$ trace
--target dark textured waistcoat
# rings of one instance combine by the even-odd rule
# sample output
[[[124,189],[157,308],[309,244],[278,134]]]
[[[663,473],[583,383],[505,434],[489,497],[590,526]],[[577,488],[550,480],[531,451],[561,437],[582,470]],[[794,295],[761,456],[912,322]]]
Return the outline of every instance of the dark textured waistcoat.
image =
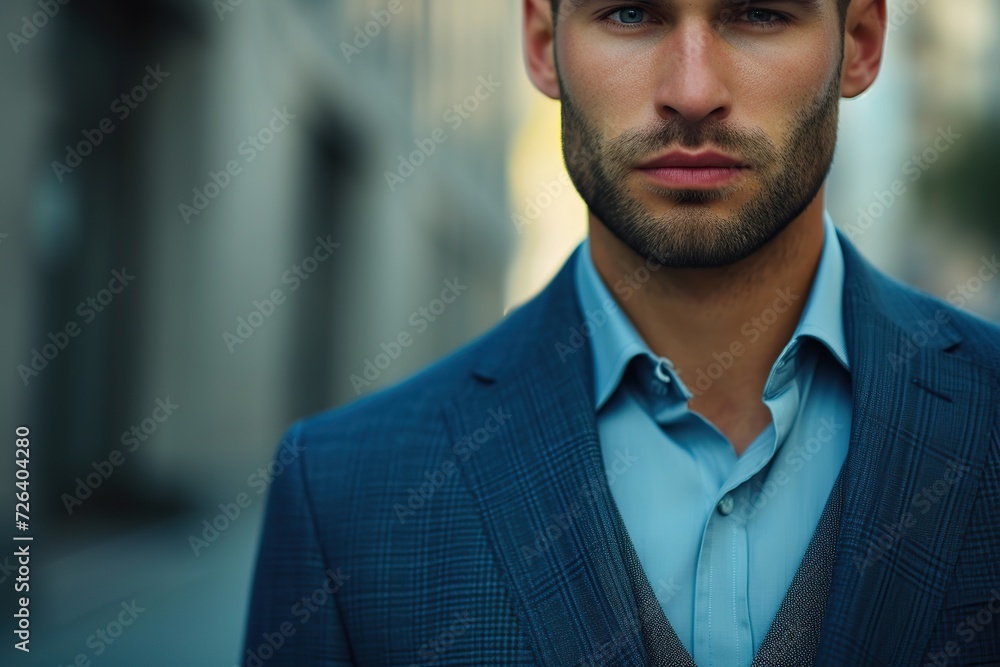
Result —
[[[811,667],[815,662],[821,627],[833,570],[843,497],[843,471],[837,478],[803,558],[771,625],[751,663],[753,667]],[[638,558],[620,515],[615,512],[623,540],[623,555],[638,607],[641,632],[649,667],[697,667],[695,663],[665,616]]]

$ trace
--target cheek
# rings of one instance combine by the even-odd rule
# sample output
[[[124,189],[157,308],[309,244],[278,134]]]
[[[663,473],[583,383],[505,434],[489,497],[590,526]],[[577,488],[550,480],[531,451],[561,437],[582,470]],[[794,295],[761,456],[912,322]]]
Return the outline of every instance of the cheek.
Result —
[[[561,46],[559,54],[560,72],[565,90],[594,126],[599,128],[604,136],[614,136],[647,124],[654,118],[653,101],[655,89],[654,75],[658,68],[650,60],[647,52],[614,44],[597,44],[592,40],[567,38]]]
[[[733,113],[735,122],[752,124],[762,129],[776,139],[778,144],[783,143],[780,135],[791,127],[796,112],[810,109],[820,102],[837,72],[836,61],[837,53],[821,46],[811,46],[807,48],[796,48],[740,51],[738,58],[732,59],[730,84],[733,95]]]

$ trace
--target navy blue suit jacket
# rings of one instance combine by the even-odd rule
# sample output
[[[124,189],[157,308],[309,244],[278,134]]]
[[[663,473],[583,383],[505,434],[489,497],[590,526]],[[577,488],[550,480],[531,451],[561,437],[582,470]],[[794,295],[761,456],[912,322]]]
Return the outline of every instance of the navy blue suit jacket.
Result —
[[[282,470],[271,484],[242,657],[245,665],[645,665],[636,606],[622,557],[622,536],[604,471],[592,398],[592,366],[585,322],[573,289],[572,259],[543,291],[488,332],[405,382],[293,425],[277,451]],[[1000,665],[1000,329],[880,274],[838,233],[847,264],[844,311],[854,407],[836,562],[821,635],[817,665]]]

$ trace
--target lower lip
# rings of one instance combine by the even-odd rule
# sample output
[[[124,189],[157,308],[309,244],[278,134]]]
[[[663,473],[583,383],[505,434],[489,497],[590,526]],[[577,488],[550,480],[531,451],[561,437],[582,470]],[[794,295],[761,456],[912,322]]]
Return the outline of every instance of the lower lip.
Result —
[[[728,185],[741,177],[749,169],[742,167],[706,167],[702,168],[653,168],[640,170],[659,184],[667,187],[692,189],[697,188],[709,189]]]

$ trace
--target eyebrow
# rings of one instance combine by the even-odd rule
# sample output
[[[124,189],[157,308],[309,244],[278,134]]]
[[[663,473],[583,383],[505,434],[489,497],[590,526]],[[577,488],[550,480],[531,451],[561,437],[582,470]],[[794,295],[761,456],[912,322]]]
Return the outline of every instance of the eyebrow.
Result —
[[[738,7],[749,7],[757,5],[792,5],[814,13],[819,11],[823,3],[830,0],[715,0],[718,10],[732,9]],[[651,7],[658,9],[671,9],[675,0],[628,0],[630,5]],[[571,11],[579,10],[600,0],[562,0],[564,4],[568,5]]]
[[[745,6],[748,7],[756,5],[789,5],[797,7],[810,12],[818,12],[823,4],[830,0],[721,0],[720,5],[720,9],[731,9],[735,7]],[[672,4],[668,1],[664,3],[657,0],[652,0],[653,4]]]

